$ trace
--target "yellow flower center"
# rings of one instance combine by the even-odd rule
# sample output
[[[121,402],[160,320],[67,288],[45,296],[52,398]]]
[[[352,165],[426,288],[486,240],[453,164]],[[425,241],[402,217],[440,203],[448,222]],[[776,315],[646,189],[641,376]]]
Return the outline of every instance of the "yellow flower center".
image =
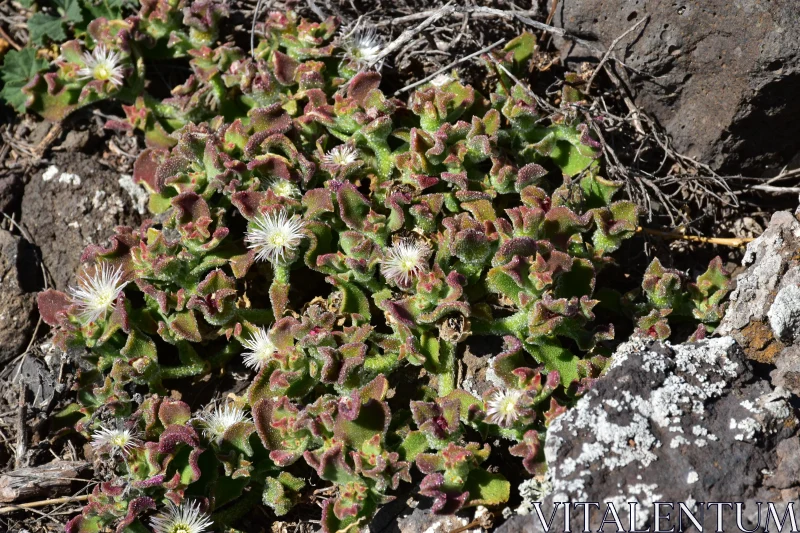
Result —
[[[101,64],[96,66],[93,72],[95,79],[103,81],[110,79],[111,73],[106,65]]]
[[[276,232],[271,235],[270,240],[271,244],[277,247],[285,247],[288,242],[286,235],[280,232]]]

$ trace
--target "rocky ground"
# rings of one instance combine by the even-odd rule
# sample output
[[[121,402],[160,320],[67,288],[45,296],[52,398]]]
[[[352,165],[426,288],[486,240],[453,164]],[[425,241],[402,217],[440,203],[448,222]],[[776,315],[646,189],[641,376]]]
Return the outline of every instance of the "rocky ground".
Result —
[[[541,44],[540,69],[531,75],[532,86],[542,95],[567,68],[580,73],[593,98],[585,110],[604,131],[608,176],[626,181],[628,194],[642,206],[644,232],[625,246],[620,261],[628,272],[617,281],[635,280],[654,254],[685,271],[702,271],[710,258],[719,255],[740,274],[727,315],[715,336],[695,345],[662,345],[633,340],[620,346],[610,370],[580,402],[550,427],[545,450],[550,474],[522,485],[511,504],[518,512],[497,531],[535,531],[530,502],[549,492],[545,504],[565,500],[631,502],[773,501],[786,502],[800,498],[800,445],[796,407],[800,406],[800,223],[795,212],[800,191],[800,101],[794,97],[800,87],[800,15],[793,0],[758,1],[650,2],[627,0],[545,0],[524,5],[507,2],[464,2],[472,12],[453,15],[432,32],[421,35],[395,57],[386,83],[397,89],[523,28],[535,30]],[[76,509],[75,499],[20,511],[19,503],[87,494],[88,468],[81,450],[48,434],[48,421],[70,395],[72,359],[54,353],[35,307],[35,293],[49,286],[64,290],[72,283],[84,246],[103,242],[116,225],[137,225],[146,213],[146,197],[130,178],[133,161],[144,144],[139,137],[103,130],[106,109],[81,110],[61,125],[5,114],[0,120],[0,327],[0,531],[57,531]],[[312,17],[319,11],[353,19],[364,14],[390,37],[428,16],[437,5],[409,0],[384,6],[371,2],[317,2],[297,6]],[[487,511],[439,520],[405,500],[380,512],[372,531],[433,532],[481,531],[493,522]],[[11,40],[26,37],[5,3],[0,3],[0,26]],[[274,525],[273,532],[314,531],[313,524],[287,523]],[[19,474],[38,467],[35,488],[20,489]],[[467,372],[481,373],[482,353],[467,361]],[[255,5],[241,3],[239,22],[244,27]],[[55,457],[65,461],[56,473],[40,470]],[[745,248],[712,239],[753,239]],[[500,16],[490,10],[523,11],[519,17]],[[468,61],[458,66],[469,80],[472,68]],[[711,237],[711,242],[689,241],[687,235]],[[644,528],[653,517],[638,515]]]

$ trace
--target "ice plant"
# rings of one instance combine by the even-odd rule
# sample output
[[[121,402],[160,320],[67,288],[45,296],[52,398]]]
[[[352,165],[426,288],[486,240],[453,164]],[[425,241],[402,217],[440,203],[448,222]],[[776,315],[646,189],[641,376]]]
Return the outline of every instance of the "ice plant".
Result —
[[[259,370],[265,366],[273,357],[277,349],[269,337],[268,331],[263,328],[258,328],[249,338],[242,341],[242,345],[246,350],[243,354],[243,363],[249,368]]]
[[[257,259],[261,261],[268,261],[274,264],[281,264],[286,258],[287,253],[296,250],[305,236],[303,220],[297,215],[289,216],[285,211],[261,215],[252,220],[245,237],[248,247],[255,250]]]
[[[228,429],[239,423],[249,421],[248,415],[241,409],[229,403],[222,407],[216,405],[213,410],[200,413],[198,417],[204,429],[203,430],[205,436],[210,439],[219,439],[223,437]]]
[[[342,44],[345,54],[345,58],[357,66],[358,69],[373,68],[376,70],[380,70],[382,66],[382,60],[378,59],[385,46],[384,41],[378,34],[374,28],[357,27],[352,30],[346,32],[342,38]]]
[[[522,397],[522,391],[518,390],[497,390],[491,397],[488,402],[486,413],[488,422],[505,427],[511,426],[518,418],[520,414],[520,407],[519,403]]]
[[[422,239],[408,238],[403,238],[386,250],[385,256],[381,261],[381,272],[386,279],[402,287],[408,287],[414,278],[427,269],[427,263],[431,253],[431,248]]]
[[[79,279],[77,287],[70,287],[70,291],[74,304],[78,306],[81,318],[86,322],[94,322],[104,317],[113,309],[118,296],[129,282],[123,280],[124,275],[122,266],[116,268],[106,263],[102,263],[95,269],[93,274],[85,274]]]
[[[97,20],[88,28],[95,43],[121,51],[133,73],[113,98],[131,97],[124,107],[126,121],[113,127],[144,129],[148,145],[134,165],[134,180],[148,190],[153,216],[137,228],[119,227],[107,247],[90,245],[82,255],[86,270],[116,278],[92,312],[106,320],[88,320],[80,298],[49,289],[38,296],[41,317],[55,329],[57,345],[87,348],[77,374],[78,403],[65,413],[86,436],[99,411],[135,421],[144,441],[120,460],[116,473],[133,487],[127,494],[110,482],[99,487],[67,533],[138,529],[157,502],[203,498],[219,530],[240,530],[242,515],[258,500],[282,516],[323,482],[334,486],[319,520],[325,533],[362,528],[417,469],[425,475],[419,490],[441,514],[476,505],[501,506],[509,498],[510,482],[483,465],[503,463],[488,442],[501,442],[532,476],[544,473],[543,443],[550,423],[594,384],[613,348],[615,309],[655,334],[664,333],[663,322],[678,316],[690,326],[719,319],[728,282],[719,264],[684,289],[672,272],[655,266],[648,271],[641,295],[625,298],[600,285],[622,242],[635,234],[638,213],[631,202],[619,198],[624,184],[604,178],[600,145],[592,130],[562,97],[563,113],[543,113],[529,89],[504,73],[526,80],[537,40],[527,33],[490,52],[489,70],[500,79],[493,91],[475,89],[452,75],[418,87],[403,102],[382,92],[380,74],[364,67],[381,55],[379,38],[366,29],[340,39],[336,18],[313,23],[290,13],[271,13],[255,34],[260,41],[250,54],[215,34],[225,7],[215,1],[148,0],[131,20]],[[58,72],[34,73],[25,87],[26,108],[56,115],[109,96],[106,83],[75,79],[84,45],[64,43]],[[152,51],[188,59],[192,75],[161,101],[144,92],[144,59]],[[254,371],[231,404],[201,406],[198,418],[176,394],[202,400],[191,388],[231,377],[241,361]],[[459,380],[460,359],[478,344],[503,346],[485,372]]]
[[[356,149],[349,145],[339,145],[326,152],[322,158],[323,162],[329,165],[337,167],[343,167],[348,165],[357,161],[358,157],[358,153]]]
[[[187,500],[179,506],[170,501],[166,510],[163,511],[151,518],[150,523],[153,529],[154,533],[202,533],[209,530],[213,523],[209,516],[200,511],[200,503],[193,503]]]
[[[281,179],[275,179],[270,183],[269,188],[271,190],[278,196],[290,198],[298,198],[301,193],[300,189],[293,183],[287,180]]]
[[[106,81],[117,87],[121,86],[123,82],[123,76],[122,57],[120,52],[111,50],[102,45],[98,45],[92,52],[84,52],[83,59],[85,66],[78,71],[79,78],[84,79],[91,79],[99,81]]]
[[[119,453],[126,455],[133,449],[141,445],[141,441],[137,438],[136,433],[132,430],[119,427],[115,428],[111,427],[102,426],[92,434],[91,445],[95,450],[100,451],[106,449],[110,449],[112,454]]]

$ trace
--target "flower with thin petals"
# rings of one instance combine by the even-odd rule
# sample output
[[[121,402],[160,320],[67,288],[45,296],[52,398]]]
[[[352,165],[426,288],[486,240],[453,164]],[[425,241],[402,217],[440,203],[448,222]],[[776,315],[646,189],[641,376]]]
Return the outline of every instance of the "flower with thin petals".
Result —
[[[298,198],[300,195],[300,190],[293,182],[283,179],[275,179],[270,183],[269,188],[276,196],[290,198]]]
[[[134,431],[120,427],[116,428],[101,426],[100,429],[93,433],[91,439],[91,447],[98,451],[106,448],[110,448],[111,454],[120,453],[126,455],[133,449],[143,444],[137,437]]]
[[[244,364],[249,368],[259,370],[265,366],[275,353],[277,349],[269,337],[268,332],[262,328],[258,328],[255,332],[249,339],[242,341],[243,346],[248,350],[243,355]]]
[[[246,413],[241,409],[232,404],[227,404],[223,407],[216,405],[213,411],[200,413],[199,418],[204,427],[203,434],[210,439],[221,439],[227,429],[240,422],[245,422],[250,420]]]
[[[435,87],[439,88],[450,82],[454,79],[451,74],[445,73],[441,73],[430,80],[430,84]]]
[[[83,59],[85,66],[78,71],[78,75],[80,79],[91,79],[110,82],[113,86],[118,87],[122,85],[123,81],[123,69],[121,65],[122,56],[120,52],[108,50],[101,45],[96,47],[92,53],[88,52],[84,52]]]
[[[346,33],[342,40],[342,47],[345,53],[345,57],[353,63],[359,69],[364,69],[372,67],[376,70],[380,70],[382,66],[383,60],[379,59],[381,54],[385,47],[385,41],[379,36],[374,28],[369,28],[361,27]]]
[[[260,215],[253,220],[245,238],[249,248],[255,250],[257,260],[269,261],[275,264],[284,261],[287,252],[296,250],[304,237],[304,222],[299,216],[295,215],[290,218],[285,211],[275,214]]]
[[[166,510],[163,511],[151,518],[150,523],[154,533],[202,533],[208,530],[214,524],[209,516],[201,511],[199,503],[184,502],[179,506],[170,501]]]
[[[522,391],[518,390],[501,390],[493,393],[488,402],[487,409],[487,422],[505,427],[509,427],[518,419],[521,413],[519,403],[522,397]]]
[[[333,148],[323,155],[321,159],[325,164],[337,167],[343,167],[357,161],[358,157],[358,152],[354,147],[344,144]]]
[[[109,311],[113,309],[118,296],[128,282],[122,282],[123,270],[121,266],[116,269],[104,262],[95,270],[93,275],[84,274],[79,280],[77,287],[70,287],[70,291],[73,301],[81,311],[80,317],[87,322],[93,322],[105,317]]]
[[[431,253],[430,247],[423,241],[407,238],[396,243],[387,250],[385,257],[381,262],[381,271],[385,278],[392,281],[401,286],[406,287],[410,285],[412,279],[427,269],[427,261]]]

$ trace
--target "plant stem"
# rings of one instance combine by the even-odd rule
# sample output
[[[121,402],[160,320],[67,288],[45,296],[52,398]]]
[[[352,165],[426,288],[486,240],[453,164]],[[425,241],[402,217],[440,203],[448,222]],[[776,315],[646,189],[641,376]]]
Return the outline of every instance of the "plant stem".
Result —
[[[455,372],[455,358],[457,345],[453,343],[445,341],[440,344],[440,372],[437,373],[438,393],[440,397],[448,396],[455,388],[455,383],[456,379]]]
[[[290,271],[288,266],[279,264],[274,264],[274,280],[288,285],[289,281],[290,274],[289,273]]]
[[[272,306],[273,314],[276,320],[283,316],[283,314],[288,304],[289,280],[289,266],[286,265],[274,264],[274,278],[271,286],[269,290],[270,299]]]
[[[528,311],[523,310],[507,317],[499,318],[492,321],[477,320],[473,320],[472,325],[472,334],[477,335],[514,335],[520,337],[524,336],[522,334],[527,326]]]

